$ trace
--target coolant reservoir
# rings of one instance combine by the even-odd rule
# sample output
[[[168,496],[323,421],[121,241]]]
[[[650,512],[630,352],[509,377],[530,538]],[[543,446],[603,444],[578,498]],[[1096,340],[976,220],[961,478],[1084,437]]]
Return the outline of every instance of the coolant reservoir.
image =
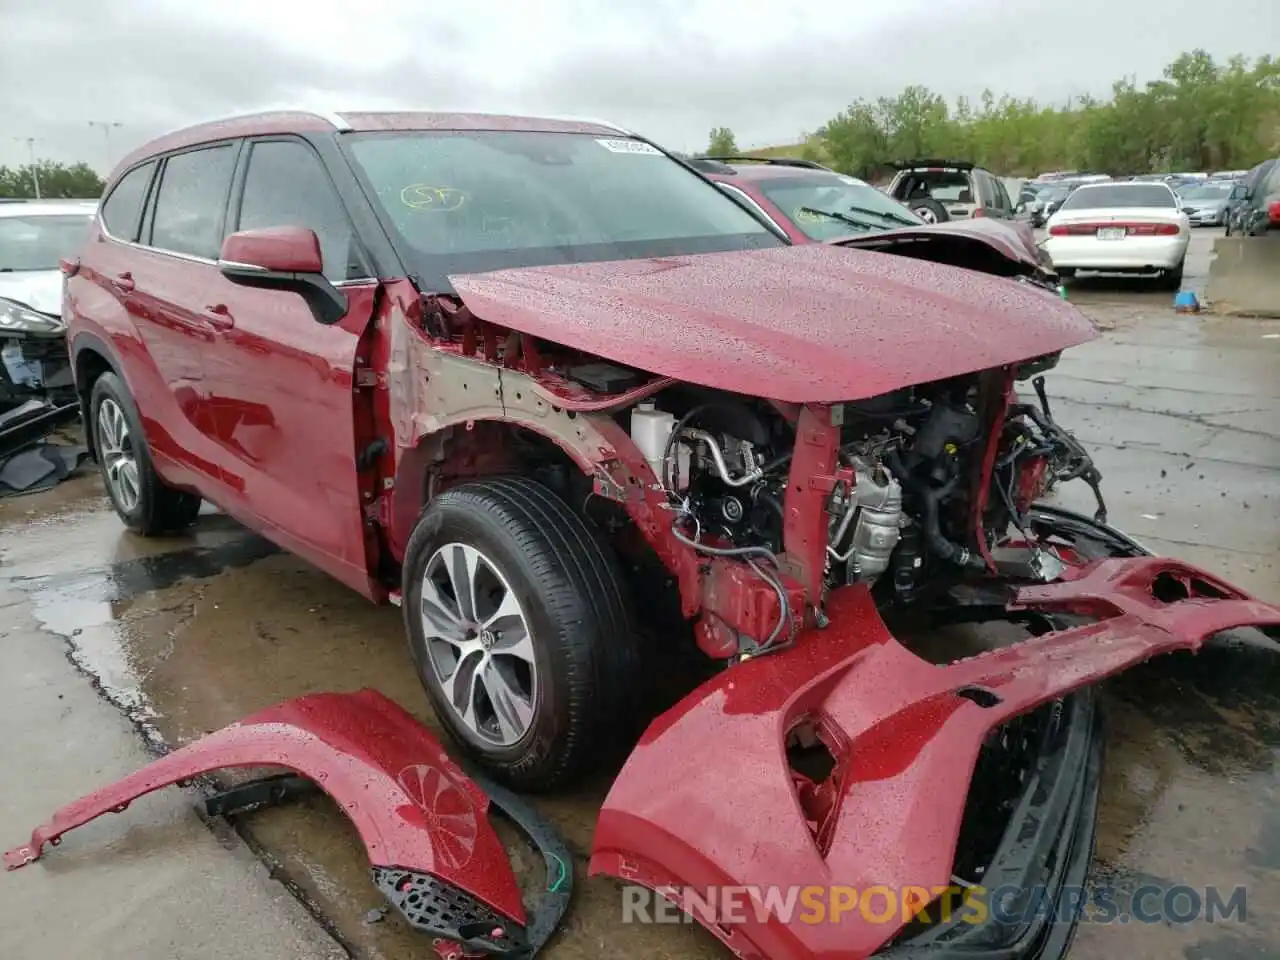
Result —
[[[652,400],[639,403],[631,412],[630,436],[659,480],[663,479],[663,460],[667,443],[674,428],[676,419],[672,414],[658,410]],[[676,452],[682,488],[688,481],[690,452],[684,444],[677,444]]]

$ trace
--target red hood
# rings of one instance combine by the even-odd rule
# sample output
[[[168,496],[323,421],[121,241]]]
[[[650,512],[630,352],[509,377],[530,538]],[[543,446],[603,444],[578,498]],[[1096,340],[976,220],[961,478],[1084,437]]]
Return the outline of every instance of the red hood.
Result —
[[[888,248],[901,243],[914,241],[922,237],[957,238],[982,243],[992,247],[1009,259],[1032,266],[1042,266],[1041,252],[1035,241],[1034,233],[1027,224],[994,219],[976,219],[898,228],[873,234],[860,234],[831,242],[841,246],[852,247]]]
[[[472,312],[484,320],[624,364],[696,384],[789,402],[836,402],[873,397],[903,387],[1013,363],[1081,344],[1097,337],[1095,326],[1072,305],[1041,289],[1014,280],[908,258],[816,244],[744,252],[528,268],[450,277],[455,290]]]

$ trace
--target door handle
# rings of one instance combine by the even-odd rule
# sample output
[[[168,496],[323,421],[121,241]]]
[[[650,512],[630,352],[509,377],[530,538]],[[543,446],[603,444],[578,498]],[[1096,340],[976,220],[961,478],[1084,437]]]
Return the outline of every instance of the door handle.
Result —
[[[121,292],[132,292],[135,288],[135,283],[130,272],[124,272],[116,276],[110,280],[111,285]]]
[[[225,304],[216,304],[205,307],[203,313],[208,322],[217,330],[222,331],[234,328],[235,321]]]

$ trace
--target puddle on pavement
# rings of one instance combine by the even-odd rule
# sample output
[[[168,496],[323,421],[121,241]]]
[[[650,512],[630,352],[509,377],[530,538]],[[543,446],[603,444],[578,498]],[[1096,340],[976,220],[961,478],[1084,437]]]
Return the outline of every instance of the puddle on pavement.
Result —
[[[145,555],[116,527],[111,539],[78,547],[75,557],[107,556],[91,568],[54,573],[48,552],[98,529],[81,506],[45,522],[42,551],[16,545],[14,530],[0,518],[1,571],[28,593],[32,611],[47,630],[67,639],[74,661],[152,736],[169,745],[181,744],[281,700],[312,692],[377,687],[431,727],[437,727],[411,667],[398,609],[375,607],[316,570],[215,518],[191,540],[167,545],[168,554]],[[1201,958],[1265,957],[1280,935],[1274,904],[1280,902],[1280,810],[1275,756],[1280,745],[1280,655],[1274,646],[1218,646],[1199,655],[1162,658],[1122,676],[1109,686],[1110,737],[1094,875],[1121,889],[1147,882],[1248,889],[1245,923],[1081,926],[1072,957]],[[372,886],[361,842],[345,817],[321,796],[245,817],[240,828],[263,859],[334,927],[356,957],[433,958],[431,944],[392,914],[369,924],[369,912],[385,905]],[[619,887],[607,878],[587,881],[585,857],[607,777],[571,795],[533,801],[562,830],[575,854],[578,891],[562,932],[545,954],[549,958],[616,956],[716,958],[728,955],[712,937],[693,925],[624,925]],[[512,843],[521,877],[536,880],[536,857]]]

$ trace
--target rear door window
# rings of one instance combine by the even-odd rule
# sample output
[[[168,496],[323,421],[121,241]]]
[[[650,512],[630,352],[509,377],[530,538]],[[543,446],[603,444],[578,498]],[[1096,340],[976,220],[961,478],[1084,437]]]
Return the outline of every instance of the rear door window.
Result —
[[[1008,193],[1003,183],[997,179],[993,181],[996,193],[996,204],[1004,213],[1011,214],[1013,211],[1013,206]]]
[[[972,178],[972,183],[977,192],[972,200],[985,210],[993,210],[999,207],[994,179],[979,171],[975,171]]]
[[[364,278],[367,273],[356,250],[353,229],[334,187],[318,155],[307,144],[294,140],[255,141],[251,146],[235,230],[250,230],[289,226],[309,228],[316,233],[320,243],[325,276],[332,282]]]
[[[155,201],[150,233],[150,245],[163,250],[215,260],[220,252],[226,203],[231,184],[237,153],[232,144],[222,144],[170,156],[165,162]]]
[[[102,205],[101,220],[108,233],[117,239],[133,242],[137,239],[140,216],[154,171],[157,165],[156,161],[151,161],[126,173],[118,182]]]

